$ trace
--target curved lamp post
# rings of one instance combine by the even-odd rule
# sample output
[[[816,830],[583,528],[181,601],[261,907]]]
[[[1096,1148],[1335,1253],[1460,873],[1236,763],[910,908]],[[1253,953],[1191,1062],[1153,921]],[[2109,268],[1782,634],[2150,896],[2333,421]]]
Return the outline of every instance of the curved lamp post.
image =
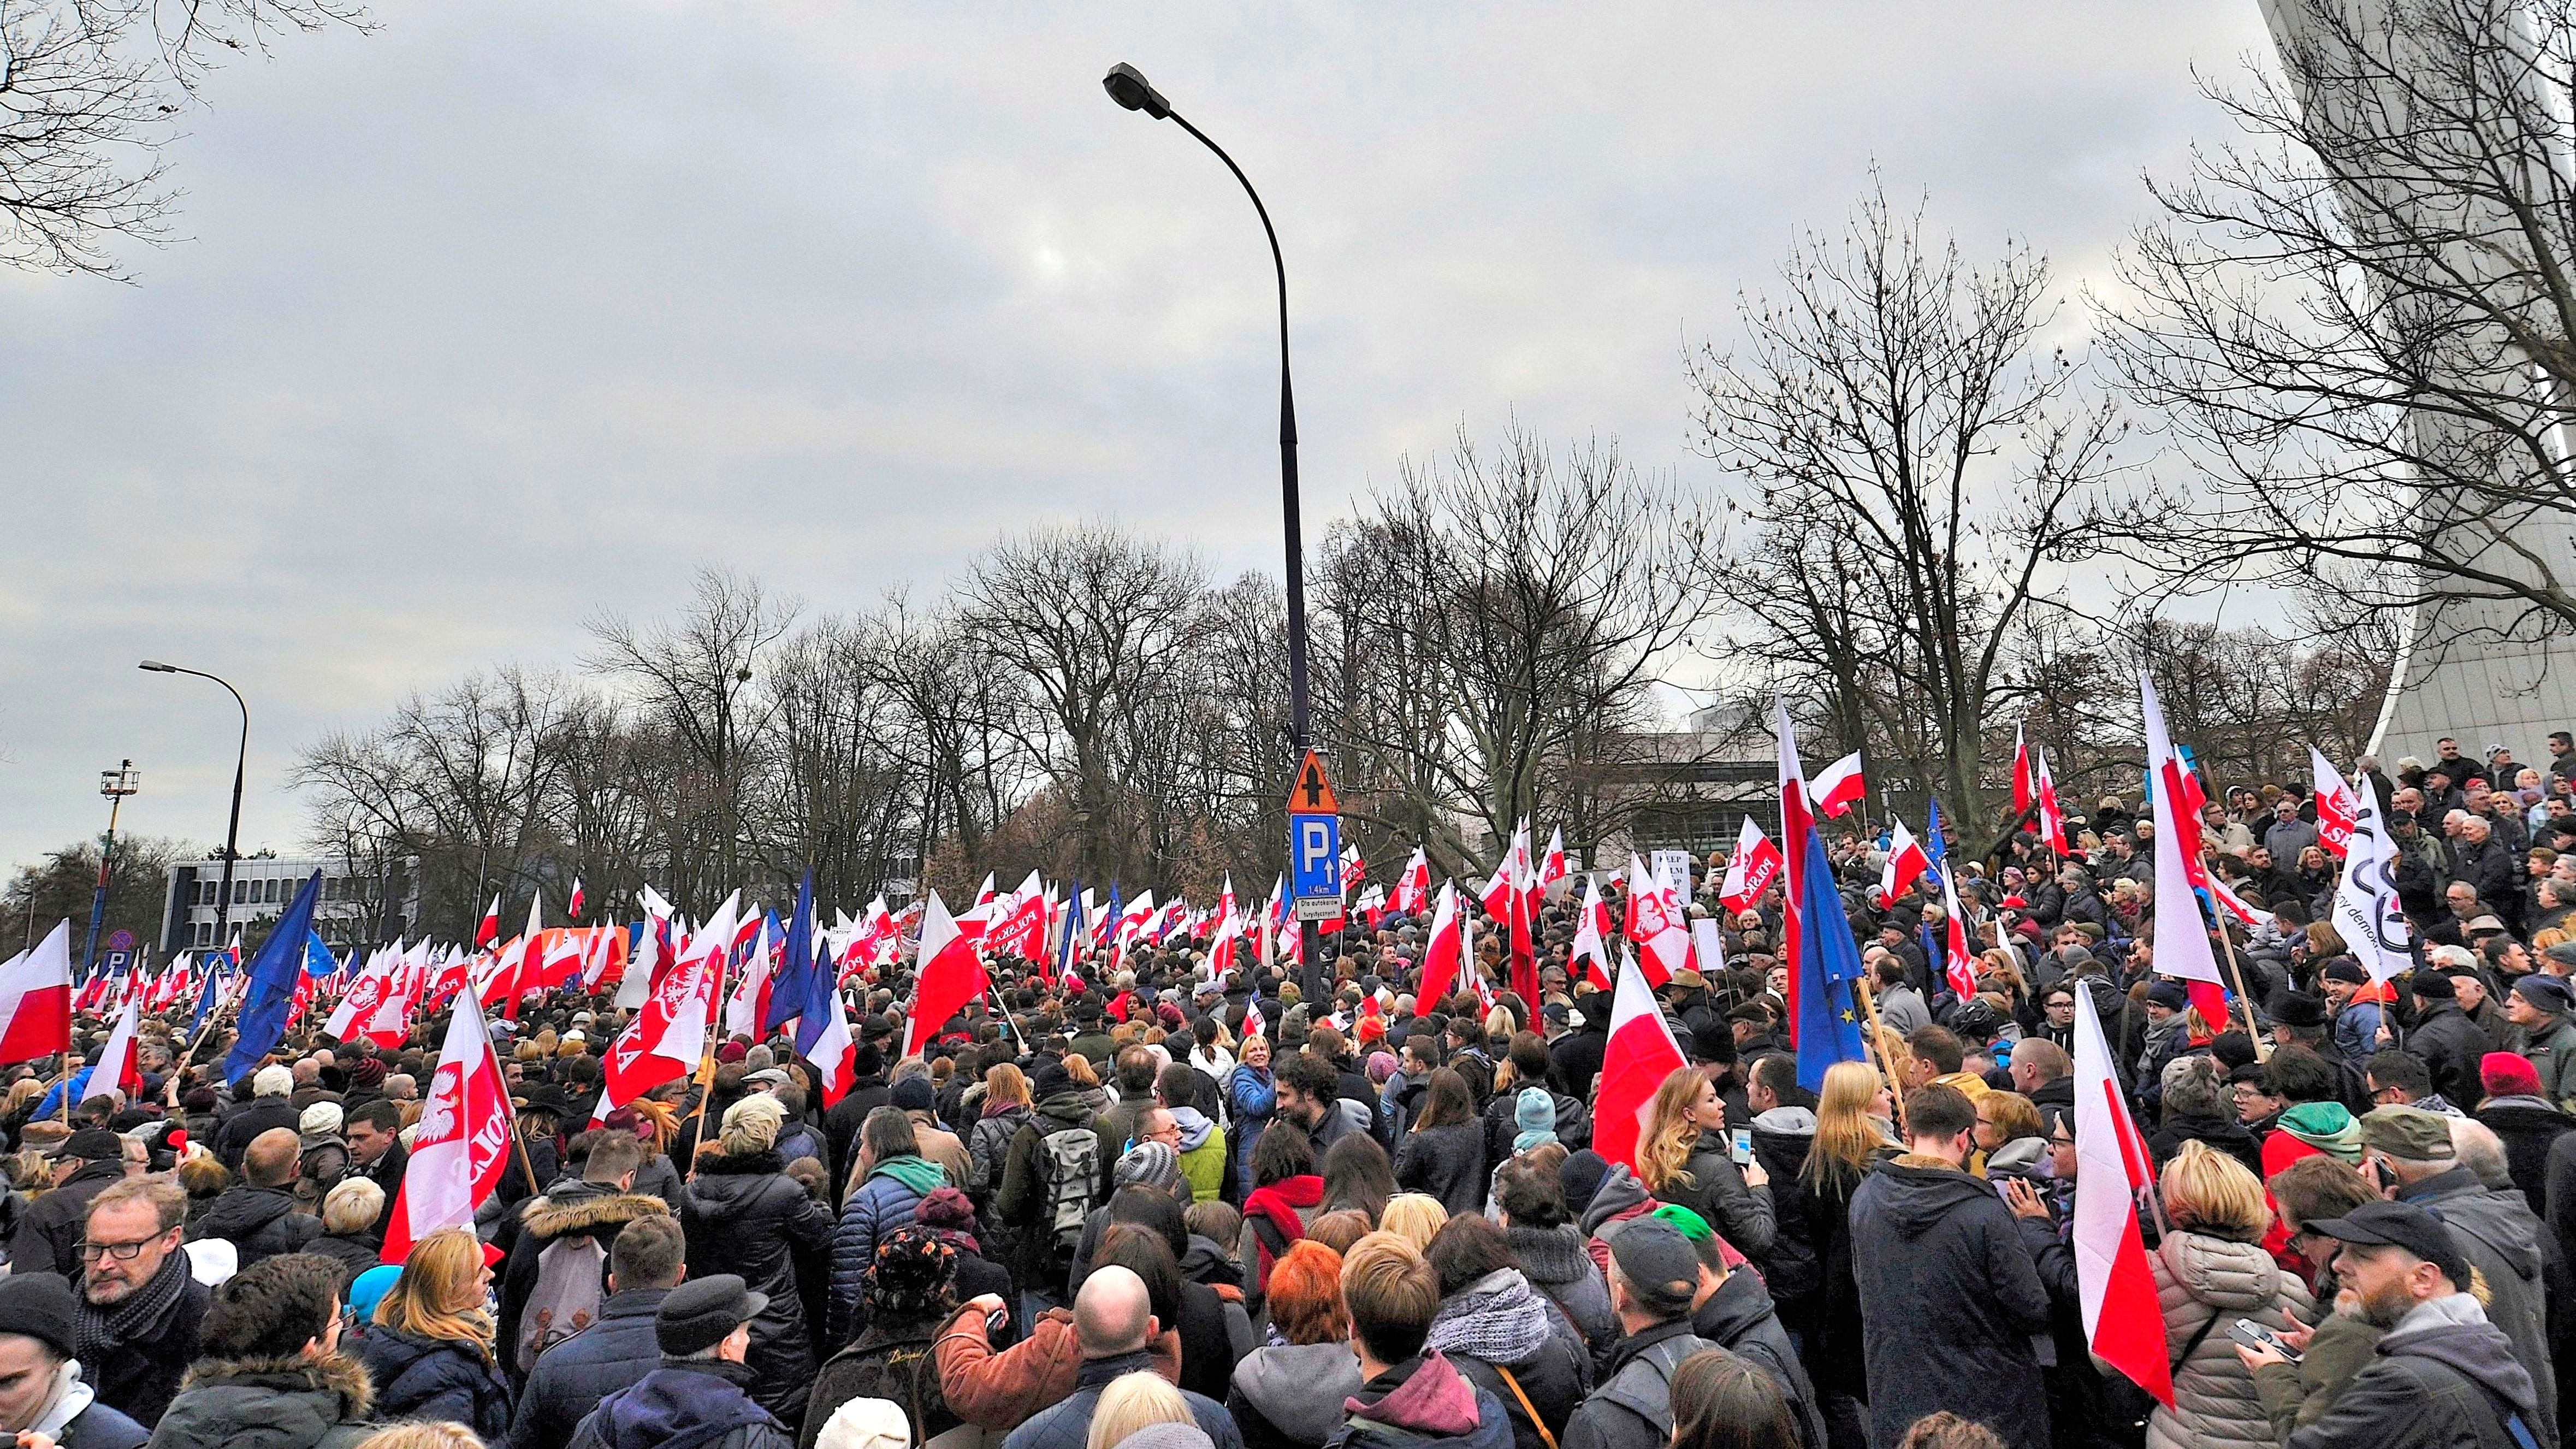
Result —
[[[218,914],[213,943],[220,949],[228,939],[229,913],[237,852],[237,836],[244,786],[248,723],[247,707],[238,690],[219,676],[154,660],[144,660],[137,667],[148,672],[188,675],[214,681],[232,695],[241,714],[241,730],[217,903]]]

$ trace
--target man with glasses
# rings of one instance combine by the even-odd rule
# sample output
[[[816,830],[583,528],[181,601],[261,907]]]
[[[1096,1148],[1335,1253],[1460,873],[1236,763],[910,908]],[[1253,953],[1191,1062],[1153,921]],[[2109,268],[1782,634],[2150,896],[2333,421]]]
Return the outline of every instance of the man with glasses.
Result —
[[[76,1318],[82,1362],[101,1401],[150,1429],[161,1418],[198,1346],[199,1326],[209,1304],[209,1289],[191,1276],[189,1257],[178,1249],[188,1201],[183,1190],[169,1179],[144,1178],[118,1182],[91,1201],[77,1255],[82,1268]]]

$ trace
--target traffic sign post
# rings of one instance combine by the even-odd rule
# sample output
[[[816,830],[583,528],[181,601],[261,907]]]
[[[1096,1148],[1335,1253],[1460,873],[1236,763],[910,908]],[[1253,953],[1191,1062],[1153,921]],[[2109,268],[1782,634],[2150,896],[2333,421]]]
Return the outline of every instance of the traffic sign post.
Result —
[[[1310,1011],[1320,1011],[1324,977],[1317,922],[1339,918],[1344,914],[1337,800],[1317,751],[1307,750],[1292,783],[1287,804],[1292,898],[1301,936],[1301,956]]]

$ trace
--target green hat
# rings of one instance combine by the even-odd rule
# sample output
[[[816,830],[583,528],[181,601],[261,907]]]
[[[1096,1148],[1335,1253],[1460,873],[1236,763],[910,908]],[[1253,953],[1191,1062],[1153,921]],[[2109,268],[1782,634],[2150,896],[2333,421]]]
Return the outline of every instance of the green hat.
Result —
[[[2375,1108],[2361,1119],[2358,1131],[2363,1145],[2400,1161],[2425,1164],[2454,1162],[2456,1155],[2447,1117],[2433,1112],[2405,1106],[2388,1105]]]
[[[2300,1103],[2284,1111],[2277,1125],[2298,1140],[2351,1164],[2358,1164],[2363,1146],[2358,1125],[2344,1106],[2337,1102]]]
[[[1695,1244],[1707,1240],[1714,1235],[1712,1227],[1698,1212],[1680,1205],[1664,1204],[1645,1216],[1670,1224],[1686,1239]]]

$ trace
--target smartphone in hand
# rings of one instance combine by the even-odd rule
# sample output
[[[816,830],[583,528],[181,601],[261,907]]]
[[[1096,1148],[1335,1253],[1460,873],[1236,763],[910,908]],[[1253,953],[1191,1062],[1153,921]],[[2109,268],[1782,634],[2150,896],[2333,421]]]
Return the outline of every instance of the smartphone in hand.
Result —
[[[2293,1350],[2272,1331],[2249,1319],[2239,1318],[2227,1329],[2230,1338],[2247,1347],[2260,1350],[2267,1348],[2279,1353],[2294,1364],[2302,1361],[2303,1355]]]
[[[1750,1165],[1754,1161],[1750,1128],[1732,1128],[1730,1156],[1733,1163],[1739,1167]]]

